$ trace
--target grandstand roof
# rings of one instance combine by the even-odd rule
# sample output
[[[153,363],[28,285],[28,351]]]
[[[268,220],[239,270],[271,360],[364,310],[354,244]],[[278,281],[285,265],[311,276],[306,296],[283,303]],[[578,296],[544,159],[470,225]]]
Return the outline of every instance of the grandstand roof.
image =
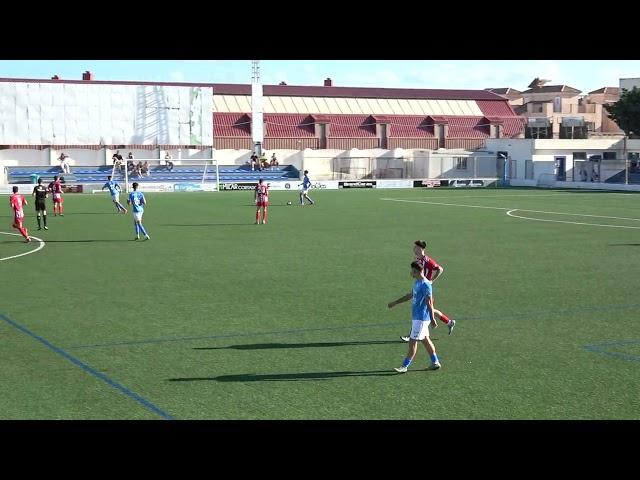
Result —
[[[264,96],[286,96],[374,98],[416,99],[455,100],[504,100],[499,96],[486,90],[415,89],[355,87],[318,86],[269,85],[264,85]],[[46,79],[0,78],[0,82],[45,83],[95,84],[136,85],[196,86],[203,87],[212,87],[214,95],[251,95],[251,84],[224,84],[208,83],[174,82],[122,81]]]

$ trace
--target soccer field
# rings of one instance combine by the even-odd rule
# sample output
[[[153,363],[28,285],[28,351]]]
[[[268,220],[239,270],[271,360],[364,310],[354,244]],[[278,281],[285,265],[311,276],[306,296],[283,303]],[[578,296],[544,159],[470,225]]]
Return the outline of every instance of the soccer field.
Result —
[[[0,234],[2,301],[0,312],[0,357],[2,364],[0,419],[640,419],[640,194],[518,189],[471,189],[312,191],[316,206],[298,207],[296,192],[271,192],[268,225],[254,225],[253,192],[146,194],[148,203],[143,222],[152,240],[135,242],[131,215],[117,215],[108,195],[65,195],[65,217],[55,217],[48,202],[49,231],[37,231],[31,197],[24,226],[44,243],[25,244],[19,236]],[[413,241],[427,240],[427,252],[446,269],[434,284],[435,306],[458,321],[451,337],[442,323],[432,334],[443,368],[428,371],[429,359],[422,345],[407,374],[395,374],[408,348],[399,338],[410,330],[410,301],[389,311],[385,304],[410,291]],[[5,203],[0,231],[13,234],[11,210]]]

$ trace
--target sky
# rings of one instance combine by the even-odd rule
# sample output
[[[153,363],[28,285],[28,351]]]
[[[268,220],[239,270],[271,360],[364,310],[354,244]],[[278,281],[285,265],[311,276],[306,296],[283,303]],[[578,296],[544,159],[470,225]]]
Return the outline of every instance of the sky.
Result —
[[[640,60],[385,60],[268,60],[260,62],[263,84],[277,84],[283,81],[290,85],[307,85],[322,86],[325,78],[331,77],[335,86],[402,88],[477,89],[508,87],[523,91],[535,77],[551,80],[550,84],[565,84],[587,93],[605,86],[619,87],[619,78],[640,78]],[[0,60],[0,77],[48,79],[55,74],[64,79],[81,79],[83,71],[90,70],[96,80],[116,80],[219,83],[251,83],[251,60],[61,60]]]

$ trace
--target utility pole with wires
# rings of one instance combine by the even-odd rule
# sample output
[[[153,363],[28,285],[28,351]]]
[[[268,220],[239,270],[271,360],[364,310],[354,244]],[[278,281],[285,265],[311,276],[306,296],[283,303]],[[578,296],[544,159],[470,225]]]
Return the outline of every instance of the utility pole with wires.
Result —
[[[251,128],[253,142],[255,152],[259,157],[262,153],[262,146],[264,138],[263,103],[263,88],[260,76],[260,60],[252,60],[252,82],[251,80],[252,91],[251,103],[252,107]]]

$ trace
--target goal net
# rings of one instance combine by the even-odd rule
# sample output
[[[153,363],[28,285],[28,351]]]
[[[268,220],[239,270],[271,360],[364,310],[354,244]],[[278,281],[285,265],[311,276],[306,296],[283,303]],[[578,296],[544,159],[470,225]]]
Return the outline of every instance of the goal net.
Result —
[[[546,188],[552,188],[555,186],[556,178],[556,174],[544,173],[539,176],[537,183],[538,188],[539,187]]]
[[[130,191],[132,183],[137,181],[142,184],[147,182],[172,183],[176,185],[175,191],[192,191],[196,190],[219,191],[219,174],[218,163],[215,158],[193,159],[179,159],[135,158],[133,159],[126,159],[122,165],[112,167],[112,177],[124,183],[127,192]]]

